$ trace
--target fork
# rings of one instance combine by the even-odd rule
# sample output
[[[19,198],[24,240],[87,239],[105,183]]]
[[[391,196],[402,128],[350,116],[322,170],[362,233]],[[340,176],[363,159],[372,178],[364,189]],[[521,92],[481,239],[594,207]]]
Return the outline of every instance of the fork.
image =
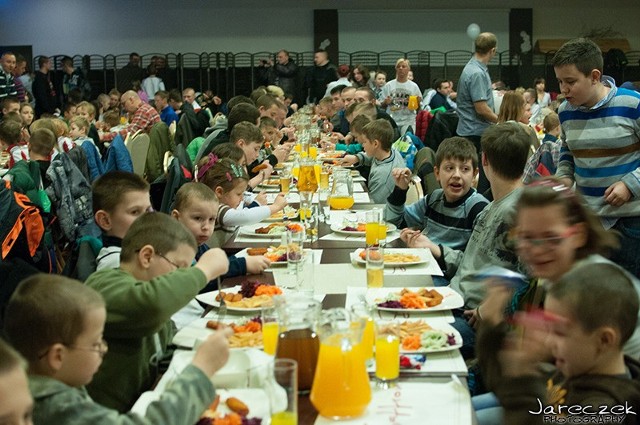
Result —
[[[220,304],[218,308],[218,315],[217,320],[218,324],[222,324],[227,312],[227,306],[223,296],[221,296],[220,299]],[[223,290],[222,282],[219,279],[219,294],[221,294]]]

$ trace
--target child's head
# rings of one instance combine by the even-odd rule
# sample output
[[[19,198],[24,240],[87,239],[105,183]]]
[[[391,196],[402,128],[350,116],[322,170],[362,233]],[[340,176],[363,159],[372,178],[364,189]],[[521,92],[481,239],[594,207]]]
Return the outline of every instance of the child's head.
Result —
[[[68,121],[69,120],[74,116],[76,115],[76,104],[72,102],[66,102],[63,108],[63,115],[64,119]]]
[[[173,271],[179,268],[187,268],[192,265],[197,249],[196,241],[193,235],[183,224],[166,214],[158,212],[148,212],[137,218],[131,225],[122,242],[122,250],[120,255],[121,267],[138,279],[145,280],[150,280]]]
[[[506,180],[513,181],[519,180],[523,173],[530,149],[531,140],[529,135],[525,129],[520,123],[506,122],[490,126],[483,134],[481,138],[482,156],[482,164],[486,175],[490,183],[496,177]]]
[[[106,125],[110,128],[118,126],[120,123],[120,114],[118,110],[108,110],[110,111],[106,111],[103,115],[103,120]]]
[[[18,286],[10,300],[6,310],[5,332],[10,342],[28,362],[30,373],[51,377],[73,387],[79,387],[88,384],[98,369],[107,350],[107,346],[103,339],[103,333],[106,316],[105,303],[100,294],[93,289],[77,281],[61,276],[46,274],[39,274],[27,278]]]
[[[575,262],[592,254],[606,254],[617,246],[617,239],[613,233],[604,230],[599,220],[585,203],[580,194],[573,191],[554,178],[545,178],[525,187],[516,205],[515,231],[518,253],[523,262],[527,265],[533,276],[556,281],[563,275],[570,270]]]
[[[25,102],[21,104],[20,109],[20,114],[22,118],[23,122],[23,125],[28,128],[31,124],[33,122],[34,116],[34,110],[30,103]]]
[[[545,117],[543,121],[543,128],[545,133],[558,137],[560,133],[560,123],[558,114],[554,112],[549,112]]]
[[[229,112],[227,124],[227,130],[230,132],[238,123],[247,121],[246,122],[257,124],[260,116],[260,112],[253,104],[245,103],[240,103],[233,107],[233,109]]]
[[[102,93],[98,95],[97,99],[100,105],[101,111],[103,113],[109,109],[110,105],[110,98],[108,94]]]
[[[273,143],[278,142],[282,138],[278,130],[276,122],[271,118],[265,116],[260,118],[260,123],[259,127],[262,133],[264,140]]]
[[[542,92],[544,91],[546,87],[546,83],[545,78],[539,77],[534,79],[534,87],[536,91],[540,91]]]
[[[33,400],[29,390],[27,377],[24,362],[18,353],[0,338],[0,418],[7,424],[17,424],[32,425],[32,420]]]
[[[82,116],[74,116],[70,121],[70,127],[69,136],[73,139],[86,138],[88,133],[89,127],[90,126],[89,121]]]
[[[69,135],[69,128],[68,124],[64,120],[58,119],[53,119],[52,122],[56,130],[55,133],[58,138],[61,137],[65,137]],[[72,119],[73,117],[69,118]]]
[[[31,159],[38,160],[47,160],[53,152],[57,141],[55,136],[49,129],[41,128],[32,132],[28,144],[28,148]]]
[[[211,236],[213,232],[219,204],[215,192],[203,183],[193,182],[189,182],[180,187],[176,194],[174,205],[171,215],[184,225],[194,236],[198,245],[204,244]]]
[[[320,100],[318,104],[317,111],[316,109],[317,114],[321,116],[321,118],[328,118],[334,115],[335,111],[333,105],[333,99],[330,97],[325,97]]]
[[[3,150],[7,149],[10,146],[19,142],[21,137],[22,125],[12,120],[2,120],[0,123],[0,148]]]
[[[148,182],[136,174],[122,171],[113,171],[103,175],[94,182],[92,187],[94,216],[97,224],[106,235],[123,239],[134,220],[151,209]]]
[[[266,94],[259,97],[256,102],[256,106],[260,112],[260,116],[267,116],[275,120],[277,117],[280,103],[277,98],[270,94]]]
[[[228,158],[224,158],[220,159],[214,155],[210,155],[199,162],[198,180],[206,185],[213,190],[221,203],[229,206],[235,208],[242,202],[244,193],[248,184],[249,178],[244,168],[234,161]]]
[[[375,84],[377,88],[381,88],[386,84],[387,74],[385,71],[379,70],[375,72]]]
[[[239,146],[244,151],[248,165],[250,164],[258,158],[259,152],[263,142],[263,136],[259,127],[251,122],[240,122],[234,126],[230,133],[229,142]]]
[[[120,102],[121,94],[116,88],[110,90],[108,94],[109,96],[109,108],[114,109],[118,109],[120,106]]]
[[[363,102],[365,103],[360,103],[356,105],[353,111],[352,115],[352,119],[358,116],[363,115],[367,116],[371,121],[375,120],[377,116],[377,109],[374,104],[367,102]]]
[[[228,158],[237,163],[243,166],[246,166],[246,160],[244,152],[240,147],[234,144],[230,143],[221,143],[213,148],[211,153],[218,158]]]
[[[30,132],[32,133],[39,129],[45,128],[51,131],[55,137],[57,130],[54,121],[59,119],[57,118],[39,118],[32,123],[30,127]]]
[[[462,137],[452,137],[444,140],[437,149],[434,167],[434,173],[440,184],[444,192],[445,197],[448,202],[454,202],[464,197],[469,191],[472,185],[474,178],[478,171],[478,159],[476,149],[471,142]]]
[[[14,97],[8,96],[10,97],[5,97],[2,101],[2,114],[5,115],[11,112],[19,112],[20,108],[20,104],[19,100],[15,97]]]
[[[601,77],[603,72],[603,58],[601,50],[594,41],[584,38],[578,38],[567,42],[557,51],[552,60],[552,64],[559,83],[561,93],[566,96],[566,100],[575,106],[592,106],[600,100]]]
[[[498,115],[498,122],[503,123],[509,121],[521,122],[523,118],[525,101],[522,95],[514,91],[509,91],[504,94]]]
[[[79,103],[76,107],[76,116],[80,116],[86,119],[90,124],[95,118],[96,114],[96,110],[93,104],[86,101],[84,101]]]
[[[351,121],[350,126],[350,132],[355,140],[359,141],[362,137],[364,127],[369,124],[372,120],[366,115],[358,115]]]
[[[612,264],[601,263],[599,264],[584,264],[573,269],[556,284],[549,287],[545,302],[545,310],[552,318],[551,328],[547,341],[559,370],[567,377],[589,374],[617,374],[621,371],[610,372],[611,364],[622,357],[622,348],[635,331],[639,305],[638,294],[630,278],[618,267]]]
[[[363,128],[360,142],[366,154],[371,157],[375,157],[390,151],[393,137],[393,129],[390,123],[384,119],[378,119],[369,123]]]

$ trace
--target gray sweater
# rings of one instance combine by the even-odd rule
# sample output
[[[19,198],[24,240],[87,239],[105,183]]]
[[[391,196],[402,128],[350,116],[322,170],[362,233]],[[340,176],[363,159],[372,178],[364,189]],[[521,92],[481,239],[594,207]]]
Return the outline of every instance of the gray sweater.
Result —
[[[379,160],[369,157],[363,152],[356,154],[358,158],[359,164],[363,164],[371,167],[368,184],[369,195],[373,203],[380,204],[385,204],[389,195],[393,192],[395,185],[394,179],[391,175],[391,171],[395,168],[403,168],[407,166],[404,159],[395,149],[391,149],[391,155],[387,158],[383,160]]]

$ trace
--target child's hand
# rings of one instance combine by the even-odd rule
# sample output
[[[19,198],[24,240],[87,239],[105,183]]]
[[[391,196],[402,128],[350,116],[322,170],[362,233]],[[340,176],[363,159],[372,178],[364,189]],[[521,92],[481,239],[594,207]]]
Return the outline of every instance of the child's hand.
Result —
[[[276,197],[273,203],[270,207],[271,211],[271,215],[282,210],[288,205],[286,198],[284,193],[279,193]]]
[[[432,253],[435,258],[440,258],[442,255],[440,248],[437,244],[435,244],[426,236],[419,230],[415,230],[408,228],[406,228],[401,231],[400,236],[401,240],[410,248],[428,248]]]
[[[261,255],[255,256],[248,256],[245,258],[246,262],[246,269],[248,274],[262,274],[263,271],[269,267],[270,267],[271,263],[268,259]]]
[[[342,158],[341,165],[352,165],[358,162],[358,157],[355,155],[346,155]]]
[[[261,205],[267,205],[267,195],[265,191],[260,191],[256,197],[255,196],[254,202],[256,202]]]
[[[272,153],[277,159],[279,164],[280,163],[285,162],[289,155],[289,151],[282,145],[280,145],[275,148]]]
[[[495,326],[504,320],[504,312],[507,305],[513,295],[513,290],[505,285],[488,283],[485,297],[482,303],[479,307],[481,315],[481,320],[486,322],[490,325]]]
[[[502,349],[499,354],[503,375],[513,377],[537,375],[537,365],[541,362],[549,359],[551,354],[548,345],[549,329],[548,324],[544,319],[540,318],[538,313],[517,313],[514,317],[516,324],[515,330],[508,336]]]
[[[412,175],[412,171],[408,168],[394,168],[391,173],[393,178],[396,186],[403,190],[407,190],[411,181]]]
[[[624,182],[618,181],[607,188],[604,195],[605,197],[605,201],[609,204],[616,207],[622,206],[624,204],[631,198],[631,193]]]
[[[229,347],[228,338],[233,334],[233,330],[229,327],[225,327],[220,329],[203,341],[197,350],[192,361],[192,364],[202,370],[208,377],[212,376],[225,365],[229,357]]]
[[[221,248],[212,248],[204,253],[194,267],[201,269],[207,278],[207,282],[227,272],[229,267],[229,262],[226,254]]]

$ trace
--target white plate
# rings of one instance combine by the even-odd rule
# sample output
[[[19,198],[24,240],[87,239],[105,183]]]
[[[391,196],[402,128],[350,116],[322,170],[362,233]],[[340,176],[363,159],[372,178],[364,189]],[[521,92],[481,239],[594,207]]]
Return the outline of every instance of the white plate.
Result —
[[[193,348],[196,344],[196,342],[204,340],[210,335],[216,332],[216,331],[207,327],[207,322],[212,320],[216,321],[216,319],[209,316],[210,317],[200,318],[195,320],[178,331],[174,336],[172,343],[180,347]],[[243,323],[251,319],[248,317],[228,317],[222,322],[227,323]],[[252,348],[258,349],[262,349],[262,345],[249,347],[233,347],[232,350],[244,350]]]
[[[365,236],[367,232],[363,231],[350,231],[342,230],[344,226],[336,224],[332,224],[331,226],[331,230],[336,233],[341,234],[357,236]],[[393,231],[397,230],[397,228],[394,224],[388,223],[386,223],[387,227],[387,233],[393,232]]]
[[[256,229],[268,226],[268,224],[262,223],[256,223],[258,224],[244,226],[240,227],[239,232],[241,235],[254,237],[259,238],[264,238],[273,239],[280,238],[285,232],[284,230],[282,233],[274,234],[261,234],[255,233]]]
[[[430,256],[425,249],[389,248],[385,248],[384,251],[385,255],[388,254],[409,254],[418,256],[420,258],[416,261],[404,262],[385,262],[385,267],[399,267],[408,266],[426,263],[429,261]],[[360,254],[364,251],[364,248],[359,248],[351,254],[352,261],[361,264],[366,264],[366,260],[361,258]]]
[[[265,222],[276,222],[285,220],[285,218],[280,213],[282,212],[277,212],[278,216],[274,217],[273,215],[262,221]],[[287,220],[291,220],[299,218],[299,213],[298,209],[292,209],[294,210],[290,212],[290,215],[287,215]]]
[[[220,302],[215,299],[219,291],[213,291],[196,295],[196,299],[201,302],[205,304],[210,305],[214,307],[220,307]],[[231,312],[252,313],[260,313],[262,308],[263,307],[247,308],[242,308],[234,307],[227,305],[227,310]],[[228,293],[238,293],[242,287],[239,285],[232,287],[223,289],[223,292]]]
[[[413,313],[439,311],[450,310],[462,307],[464,303],[462,296],[452,289],[448,287],[434,287],[428,289],[434,289],[443,295],[443,301],[439,305],[432,307],[428,307],[425,309],[399,309],[383,307],[377,307],[377,304],[383,302],[389,294],[400,292],[403,288],[398,287],[394,288],[367,288],[366,301],[371,304],[374,304],[378,310],[385,311],[409,313]],[[406,287],[404,288],[414,292],[416,292],[423,287]]]
[[[400,353],[403,354],[435,353],[448,351],[458,349],[462,346],[463,341],[462,337],[458,331],[450,325],[444,324],[439,324],[435,326],[432,326],[433,330],[443,331],[446,335],[453,334],[455,341],[455,345],[448,345],[444,347],[435,349],[423,349],[423,348],[416,350],[406,350],[402,348],[402,341],[400,344]],[[401,321],[419,321],[417,320],[405,319]],[[424,321],[428,324],[430,323]]]

